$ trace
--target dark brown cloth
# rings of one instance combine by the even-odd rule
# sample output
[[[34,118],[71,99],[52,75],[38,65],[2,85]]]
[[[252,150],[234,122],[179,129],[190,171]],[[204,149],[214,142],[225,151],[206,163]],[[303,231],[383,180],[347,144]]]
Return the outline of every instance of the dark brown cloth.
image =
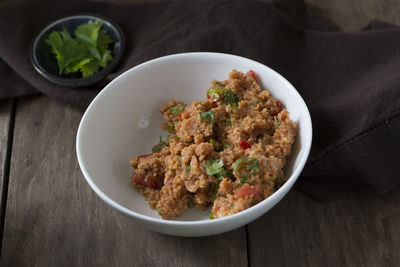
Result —
[[[7,98],[40,92],[64,102],[85,107],[105,84],[122,72],[138,64],[153,58],[170,54],[193,51],[208,51],[230,53],[253,59],[273,68],[289,80],[304,98],[311,112],[314,134],[312,150],[309,160],[295,187],[320,200],[334,200],[349,194],[371,191],[381,194],[400,183],[400,30],[392,25],[376,22],[372,23],[361,32],[345,33],[338,31],[326,19],[308,16],[302,1],[293,1],[270,3],[251,1],[174,2],[127,4],[122,5],[106,3],[75,1],[32,1],[0,4],[0,98]],[[50,22],[58,18],[77,13],[92,13],[111,18],[119,24],[125,32],[127,41],[124,59],[119,66],[103,83],[91,88],[68,89],[51,84],[36,74],[29,60],[30,45],[37,32]]]

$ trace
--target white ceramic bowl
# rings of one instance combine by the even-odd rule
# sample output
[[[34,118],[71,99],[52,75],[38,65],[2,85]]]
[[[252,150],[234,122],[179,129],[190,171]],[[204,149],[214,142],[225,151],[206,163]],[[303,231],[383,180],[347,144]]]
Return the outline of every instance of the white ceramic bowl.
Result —
[[[130,217],[134,223],[152,231],[181,236],[200,236],[216,234],[232,230],[249,223],[264,214],[285,196],[297,179],[305,164],[310,150],[312,138],[312,126],[308,109],[300,95],[289,82],[275,71],[257,62],[238,56],[215,53],[184,53],[162,57],[146,62],[127,71],[114,80],[103,89],[88,107],[80,123],[77,135],[76,147],[79,164],[86,180],[99,197],[112,207]],[[158,142],[160,135],[167,136],[160,128],[163,119],[158,110],[164,102],[172,98],[189,103],[203,100],[212,79],[225,80],[232,68],[245,72],[251,69],[256,73],[261,87],[269,90],[273,96],[281,100],[290,113],[290,117],[298,125],[298,134],[285,170],[288,181],[275,193],[260,203],[242,212],[219,219],[209,220],[209,210],[204,212],[192,208],[185,211],[183,215],[175,220],[162,220],[155,210],[150,209],[148,204],[137,190],[132,188],[130,183],[132,171],[129,161],[132,157],[151,152],[152,146]]]

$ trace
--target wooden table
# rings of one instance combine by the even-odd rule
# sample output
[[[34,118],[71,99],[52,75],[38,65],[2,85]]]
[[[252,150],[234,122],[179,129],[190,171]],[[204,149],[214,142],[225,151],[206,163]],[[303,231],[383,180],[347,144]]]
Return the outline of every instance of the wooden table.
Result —
[[[293,189],[287,197],[268,213],[251,224],[231,232],[214,236],[198,238],[184,238],[168,236],[143,230],[105,204],[91,190],[82,176],[76,159],[75,146],[76,131],[83,111],[42,96],[33,96],[0,102],[0,188],[2,192],[1,202],[1,266],[307,266],[400,266],[400,187],[396,188],[382,197],[365,194],[326,204],[321,204]],[[357,30],[373,18],[378,18],[391,22],[399,23],[400,2],[392,0],[337,1],[323,0],[307,0],[312,13],[328,16],[345,30]]]

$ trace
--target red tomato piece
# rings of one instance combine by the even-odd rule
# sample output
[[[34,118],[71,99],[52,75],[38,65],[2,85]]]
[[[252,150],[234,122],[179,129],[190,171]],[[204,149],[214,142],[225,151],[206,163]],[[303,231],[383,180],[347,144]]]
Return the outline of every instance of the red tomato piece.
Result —
[[[158,188],[158,183],[156,179],[150,176],[141,174],[134,172],[132,175],[132,182],[134,182],[141,185],[155,189]]]
[[[182,112],[177,115],[177,116],[180,122],[184,121],[183,120],[182,116]]]
[[[244,150],[249,149],[247,148],[251,148],[251,144],[247,141],[245,140],[241,140],[239,143],[239,147]]]
[[[260,195],[260,193],[256,188],[251,186],[247,184],[245,184],[240,187],[234,190],[234,194],[238,197],[243,197],[247,195],[252,195],[256,196]]]
[[[212,107],[217,107],[217,103],[219,102],[219,99],[213,99],[212,102]]]
[[[276,110],[270,115],[274,116],[278,115],[281,111],[282,109],[282,104],[280,100],[278,100],[277,103],[277,110]]]
[[[257,82],[256,74],[255,74],[253,70],[249,70],[246,74],[246,76],[248,76],[253,77],[256,82]]]
[[[142,185],[145,185],[144,175],[136,173],[137,172],[133,172],[131,179],[132,179],[132,182],[135,182]]]
[[[158,183],[156,179],[152,177],[147,176],[147,179],[146,186],[151,188],[156,189],[158,188]]]

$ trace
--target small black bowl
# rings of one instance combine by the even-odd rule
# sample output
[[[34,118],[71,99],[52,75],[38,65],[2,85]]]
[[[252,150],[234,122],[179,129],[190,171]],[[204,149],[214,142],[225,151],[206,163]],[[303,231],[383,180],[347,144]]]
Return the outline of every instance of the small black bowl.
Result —
[[[115,68],[122,56],[125,44],[125,37],[121,29],[117,24],[106,18],[92,15],[76,15],[60,19],[50,24],[42,30],[34,40],[31,51],[31,60],[34,67],[38,73],[50,82],[66,87],[83,87],[95,84],[100,81],[111,71]],[[61,31],[64,27],[71,33],[80,25],[88,22],[90,20],[100,20],[105,21],[101,29],[105,29],[110,36],[114,41],[111,48],[113,58],[106,67],[101,69],[89,77],[83,78],[80,73],[76,73],[64,75],[59,75],[58,64],[56,59],[51,50],[51,48],[45,41],[53,31]]]

